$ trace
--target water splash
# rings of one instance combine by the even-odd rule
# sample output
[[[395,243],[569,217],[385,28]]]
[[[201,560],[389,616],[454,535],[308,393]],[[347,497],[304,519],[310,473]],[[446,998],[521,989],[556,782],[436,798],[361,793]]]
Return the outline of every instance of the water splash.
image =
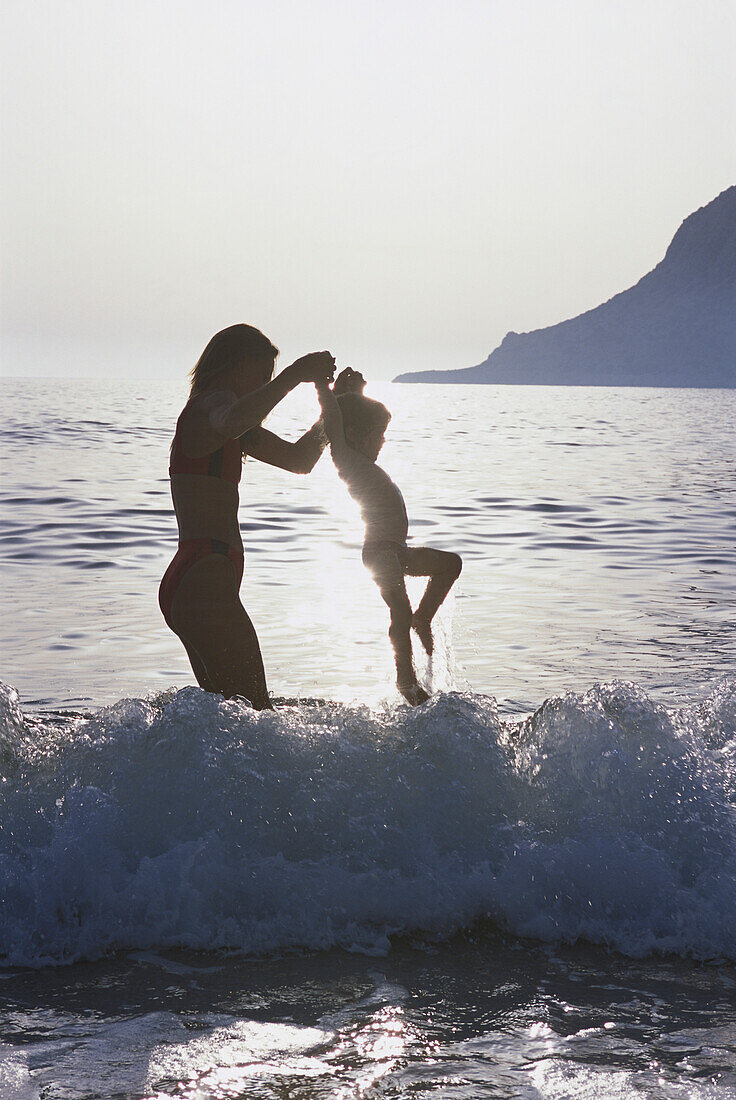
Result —
[[[485,917],[516,934],[568,942],[583,937],[633,955],[665,950],[699,957],[736,956],[733,913],[736,908],[736,681],[721,681],[702,704],[678,709],[658,705],[634,684],[615,682],[548,700],[526,720],[501,718],[492,697],[459,693],[438,694],[422,707],[368,708],[303,703],[260,714],[192,687],[123,701],[82,719],[24,716],[12,688],[0,692],[0,756],[4,797],[0,811],[0,952],[7,965],[41,965],[94,957],[119,949],[182,946],[255,952],[341,947],[384,952],[396,932],[445,935]]]

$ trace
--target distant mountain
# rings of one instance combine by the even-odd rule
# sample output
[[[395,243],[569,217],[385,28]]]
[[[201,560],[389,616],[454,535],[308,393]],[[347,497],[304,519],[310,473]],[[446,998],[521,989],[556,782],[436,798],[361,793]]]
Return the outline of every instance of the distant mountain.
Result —
[[[736,387],[736,185],[686,218],[676,233],[662,261],[635,285],[588,312],[549,327],[521,334],[510,332],[482,364],[459,370],[427,371],[398,375],[396,382],[703,387]]]

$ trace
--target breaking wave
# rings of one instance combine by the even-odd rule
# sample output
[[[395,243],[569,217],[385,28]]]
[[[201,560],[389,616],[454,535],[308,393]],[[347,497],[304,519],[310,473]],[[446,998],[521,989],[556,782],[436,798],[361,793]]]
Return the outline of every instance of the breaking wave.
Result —
[[[0,887],[0,956],[6,965],[42,966],[92,958],[117,950],[176,946],[258,953],[333,947],[382,952],[396,933],[446,936],[483,918],[516,935],[569,943],[581,937],[634,956],[667,951],[702,958],[736,955],[736,680],[724,680],[698,705],[665,708],[632,683],[613,682],[548,700],[526,720],[499,716],[494,698],[471,694],[441,693],[416,710],[404,706],[382,711],[305,701],[263,714],[194,688],[123,701],[88,716],[24,715],[13,688],[0,691]]]

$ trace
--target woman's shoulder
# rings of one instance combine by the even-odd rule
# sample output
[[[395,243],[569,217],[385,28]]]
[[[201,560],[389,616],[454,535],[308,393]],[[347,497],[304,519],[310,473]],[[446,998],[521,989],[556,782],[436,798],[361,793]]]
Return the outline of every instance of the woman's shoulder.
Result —
[[[186,425],[188,429],[200,427],[209,428],[209,416],[214,410],[229,406],[238,398],[231,390],[208,390],[189,397],[177,420],[177,430]]]
[[[223,445],[223,439],[213,428],[210,418],[213,410],[229,406],[238,397],[230,390],[209,390],[190,397],[178,417],[175,436],[175,445],[181,445],[185,454],[194,458],[212,452]]]
[[[199,412],[208,412],[213,408],[232,403],[237,400],[237,396],[232,390],[218,389],[211,389],[190,396],[181,412],[180,417]]]

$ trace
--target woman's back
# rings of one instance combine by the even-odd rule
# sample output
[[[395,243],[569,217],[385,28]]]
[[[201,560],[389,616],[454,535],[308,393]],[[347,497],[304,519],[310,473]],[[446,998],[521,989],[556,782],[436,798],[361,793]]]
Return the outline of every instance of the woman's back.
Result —
[[[171,449],[169,470],[172,499],[179,529],[179,542],[206,537],[225,542],[236,549],[242,549],[237,510],[239,502],[238,486],[242,471],[242,451],[238,439],[219,440],[213,435],[205,402],[202,395],[190,400],[179,418]],[[219,442],[212,451],[206,449]]]

